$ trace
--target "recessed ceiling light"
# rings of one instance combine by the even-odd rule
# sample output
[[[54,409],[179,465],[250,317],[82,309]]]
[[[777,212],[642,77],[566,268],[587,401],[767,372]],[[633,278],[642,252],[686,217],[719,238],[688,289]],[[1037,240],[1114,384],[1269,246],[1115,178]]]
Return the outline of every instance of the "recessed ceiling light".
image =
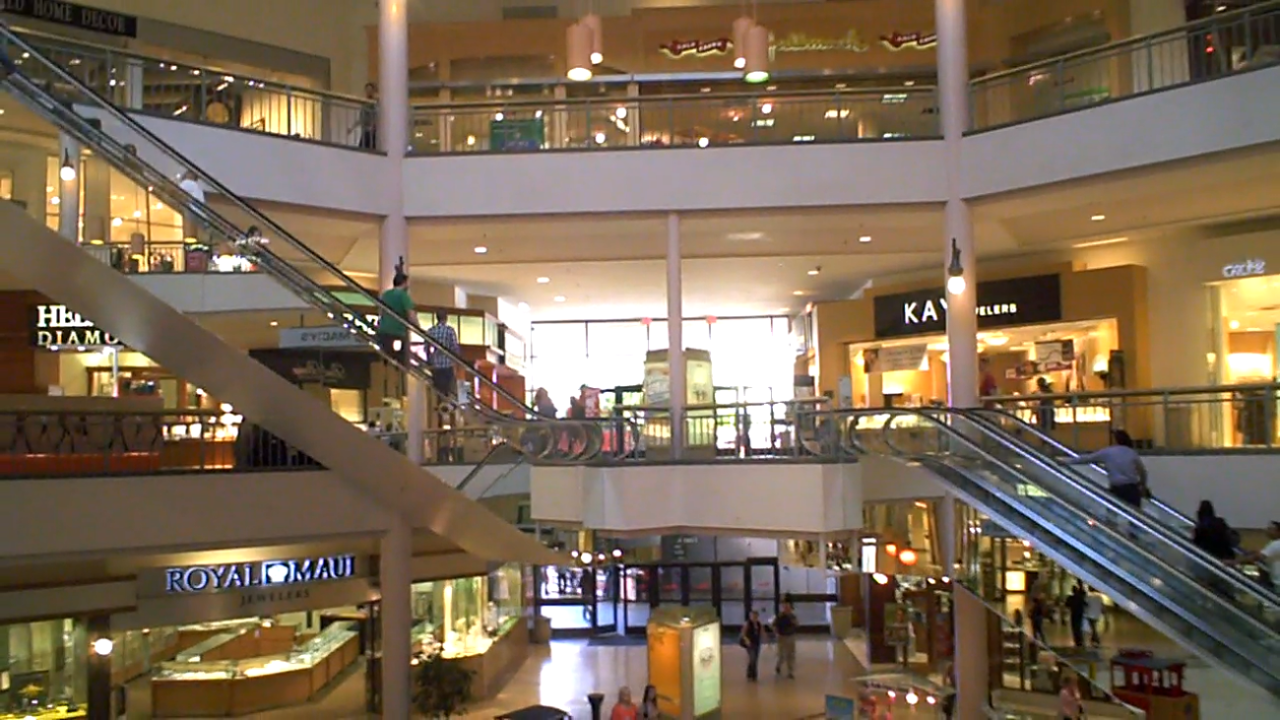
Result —
[[[809,270],[807,274],[811,276],[815,276],[819,274],[820,270],[816,269],[813,269]]]
[[[797,290],[793,292],[793,295],[798,296],[802,296],[806,294],[805,291],[801,290]]]
[[[277,327],[279,323],[277,322],[279,321],[270,321],[269,324],[272,327]]]
[[[537,278],[536,282],[539,284],[547,284],[551,282],[550,277],[542,276]]]
[[[872,237],[868,235],[863,235],[858,238],[859,243],[868,243],[872,241]]]
[[[562,303],[566,301],[566,297],[564,296],[558,295],[553,298],[554,302],[561,303]]]
[[[1239,328],[1240,324],[1238,320],[1231,320],[1229,323],[1229,327],[1231,330],[1235,330]]]
[[[488,252],[488,248],[485,246],[476,246],[473,251],[477,254],[485,254]]]
[[[1248,329],[1247,327],[1247,332],[1261,332],[1261,328],[1253,327],[1249,327]]]
[[[1120,237],[1079,243],[1073,245],[1074,248],[1085,248],[1101,246],[1127,242],[1129,238],[1127,237]]]
[[[1090,219],[1095,222],[1106,220],[1106,216],[1103,214],[1093,214]]]

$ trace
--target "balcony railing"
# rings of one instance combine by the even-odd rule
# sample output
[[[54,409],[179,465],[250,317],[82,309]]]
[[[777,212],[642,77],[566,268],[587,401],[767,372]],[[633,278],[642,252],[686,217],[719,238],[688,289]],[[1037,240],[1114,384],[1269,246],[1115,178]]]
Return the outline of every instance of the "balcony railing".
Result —
[[[971,83],[971,129],[985,130],[1047,117],[1111,101],[1208,80],[1280,62],[1280,2],[1269,2],[1184,25],[1175,29],[1109,44],[980,78]]]
[[[213,68],[199,67],[138,55],[107,47],[31,33],[20,34],[34,49],[62,67],[117,106],[172,119],[279,135],[296,139],[370,150],[375,149],[376,104],[362,98],[303,88],[272,81],[242,77]],[[21,51],[12,58],[20,70],[32,73],[35,80],[54,80],[40,77],[39,65],[26,62]]]
[[[229,412],[206,410],[184,410],[180,411],[8,412],[0,414],[0,478],[53,477],[161,474],[188,472],[320,469],[315,461],[254,424],[242,424],[241,416]]]
[[[409,117],[411,150],[422,154],[722,146],[933,138],[939,136],[936,90],[931,87],[664,95],[645,94],[648,87],[671,82],[671,76],[635,77],[579,83],[537,82],[540,91],[570,87],[583,98],[469,102],[441,102],[415,105]],[[971,82],[971,128],[974,132],[1024,122],[1123,98],[1199,82],[1280,62],[1280,2],[1267,2],[1158,33],[1138,37],[986,76]],[[87,43],[28,32],[25,40],[119,106],[170,118],[360,149],[377,149],[377,107],[368,100],[147,57]],[[634,84],[636,97],[622,97],[616,89]],[[814,77],[793,79],[830,82],[830,78]],[[23,69],[21,54],[13,59]]]
[[[933,88],[897,88],[888,89],[775,92],[637,97],[500,101],[413,107],[411,145],[419,153],[516,152],[546,150],[597,150],[627,148],[711,147],[861,141],[900,138],[931,138],[939,136],[936,95]]]

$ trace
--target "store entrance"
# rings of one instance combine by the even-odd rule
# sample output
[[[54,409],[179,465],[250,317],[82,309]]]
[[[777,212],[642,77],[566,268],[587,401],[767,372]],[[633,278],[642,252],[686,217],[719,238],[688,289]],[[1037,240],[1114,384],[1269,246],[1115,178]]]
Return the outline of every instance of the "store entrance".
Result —
[[[1277,426],[1277,399],[1272,391],[1260,386],[1275,382],[1280,373],[1277,357],[1277,338],[1280,334],[1280,308],[1275,299],[1280,291],[1280,276],[1257,275],[1225,281],[1210,286],[1210,311],[1213,324],[1214,348],[1209,357],[1215,360],[1210,368],[1213,384],[1238,386],[1231,403],[1218,403],[1216,413],[1211,413],[1211,429],[1220,439],[1222,445],[1231,447],[1272,446],[1280,439],[1280,430]],[[1260,260],[1239,265],[1240,272],[1265,270],[1266,264]]]
[[[611,614],[617,618],[613,631],[624,635],[644,635],[651,612],[662,605],[695,606],[709,607],[716,612],[726,630],[736,629],[743,624],[750,609],[754,608],[767,617],[776,614],[778,608],[779,566],[777,557],[748,559],[744,562],[623,565],[617,575],[620,584],[613,596]]]

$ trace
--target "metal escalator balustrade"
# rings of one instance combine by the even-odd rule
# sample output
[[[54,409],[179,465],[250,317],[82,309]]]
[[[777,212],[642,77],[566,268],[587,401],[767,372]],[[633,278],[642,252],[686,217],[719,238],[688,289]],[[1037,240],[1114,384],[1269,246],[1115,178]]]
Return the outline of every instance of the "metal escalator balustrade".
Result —
[[[957,411],[969,420],[983,424],[992,432],[1018,444],[1027,452],[1039,455],[1050,460],[1080,457],[1077,453],[1041,430],[1002,410],[978,409]],[[1173,539],[1186,547],[1189,552],[1199,554],[1207,562],[1215,561],[1190,542],[1196,522],[1154,495],[1143,500],[1140,513],[1150,518],[1160,526],[1168,529]],[[1245,573],[1241,567],[1222,565],[1221,569],[1236,576],[1240,580],[1261,593],[1266,604],[1273,609],[1280,607],[1280,595]],[[1105,471],[1095,465],[1063,464],[1061,469],[1086,483],[1105,487],[1107,483]],[[1234,550],[1238,557],[1244,553],[1238,545]],[[1128,511],[1122,504],[1121,509]]]
[[[851,420],[870,413],[883,420],[875,434],[862,434],[854,440],[862,450],[897,457],[930,470],[969,503],[1036,546],[1076,575],[1101,588],[1142,619],[1211,661],[1280,697],[1280,666],[1276,631],[1264,611],[1236,600],[1250,589],[1183,552],[1145,524],[1113,524],[1114,516],[1104,514],[1106,502],[1097,502],[1087,510],[1060,494],[1059,468],[1043,465],[1007,446],[996,456],[969,435],[982,433],[977,427],[956,428],[932,414],[906,410],[848,412]]]
[[[508,441],[543,461],[585,461],[608,455],[624,455],[634,449],[633,426],[611,420],[543,420],[519,398],[480,373],[462,357],[435,342],[417,323],[400,315],[313,250],[68,73],[41,56],[5,28],[0,28],[0,48],[11,54],[20,50],[27,63],[38,63],[52,80],[37,85],[25,71],[7,77],[6,86],[27,106],[89,148],[142,187],[189,217],[188,243],[211,250],[216,244],[243,256],[379,353],[384,360],[424,382],[424,392],[433,393],[429,366],[425,361],[426,349],[447,356],[476,390],[491,398],[489,405],[478,401],[472,392],[464,410],[497,430]],[[274,242],[270,246],[249,240],[249,235],[205,203],[197,201],[155,166],[158,161],[194,173],[208,189],[223,199]],[[326,288],[336,287],[376,309],[380,316],[398,318],[408,329],[408,343],[418,351],[409,354],[408,363],[383,351],[377,342],[376,323]],[[103,127],[108,125],[130,141],[128,145]],[[441,403],[451,403],[451,398],[436,398]]]

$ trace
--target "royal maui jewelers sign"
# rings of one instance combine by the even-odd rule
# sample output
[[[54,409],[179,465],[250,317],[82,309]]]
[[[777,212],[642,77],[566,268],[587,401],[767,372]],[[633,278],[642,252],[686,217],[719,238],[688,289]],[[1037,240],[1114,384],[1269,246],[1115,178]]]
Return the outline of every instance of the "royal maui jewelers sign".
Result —
[[[166,568],[165,573],[165,593],[170,594],[185,594],[261,588],[277,588],[352,578],[356,575],[356,560],[354,555],[347,554],[305,559],[271,560],[267,561]]]

